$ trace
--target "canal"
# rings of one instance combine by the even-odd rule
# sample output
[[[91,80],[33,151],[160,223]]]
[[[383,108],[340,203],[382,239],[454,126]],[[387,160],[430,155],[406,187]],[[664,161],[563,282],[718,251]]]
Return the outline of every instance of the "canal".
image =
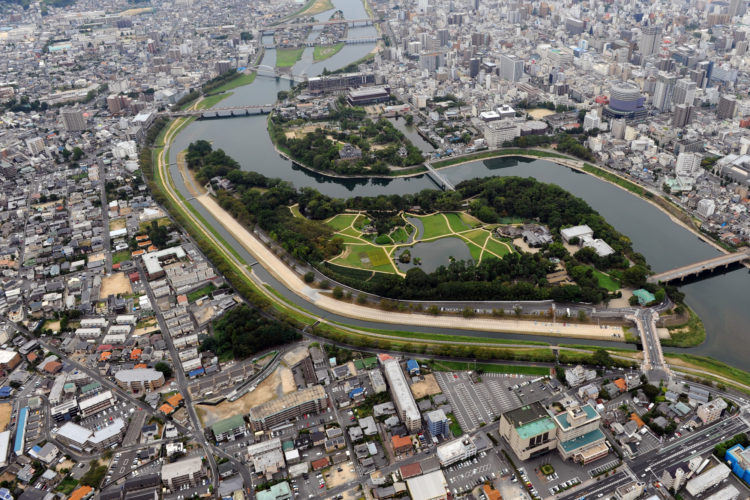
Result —
[[[654,206],[625,191],[594,177],[546,161],[505,158],[495,160],[477,161],[440,170],[453,183],[476,177],[495,176],[531,176],[543,182],[555,183],[586,201],[620,231],[632,239],[634,249],[643,254],[657,272],[716,255],[717,251],[684,228],[676,224]],[[401,179],[340,179],[327,177],[294,167],[276,153],[266,130],[266,116],[192,122],[179,134],[171,148],[170,162],[174,164],[176,154],[197,139],[207,139],[238,161],[244,169],[289,181],[297,187],[312,187],[329,196],[344,197],[413,193],[423,189],[435,189],[435,184],[424,175]],[[707,340],[702,346],[681,351],[710,356],[744,369],[750,356],[750,344],[743,341],[750,324],[750,309],[747,305],[750,276],[745,268],[682,286],[687,302],[703,320],[707,331]],[[270,103],[276,99],[277,91],[289,89],[289,81],[259,76],[254,83],[234,90],[234,95],[221,102],[221,106]],[[294,68],[294,73],[319,74],[325,66],[330,69],[342,67],[368,54],[373,48],[372,43],[346,46],[329,60],[312,63],[312,48],[308,48]],[[285,288],[259,265],[253,271],[285,296],[314,313],[332,320],[359,326],[398,330],[398,325],[390,326],[343,318],[313,306]],[[350,19],[367,17],[360,0],[334,0],[334,5]],[[253,258],[194,200],[192,205],[251,263]],[[535,339],[555,342],[555,339],[483,332],[452,332],[460,334],[511,339]],[[177,189],[189,196],[179,173],[173,165],[171,172]],[[275,50],[267,50],[262,64],[275,66]],[[350,37],[358,36],[355,32],[371,33],[372,27],[350,29]],[[415,331],[448,332],[427,328],[410,328]]]

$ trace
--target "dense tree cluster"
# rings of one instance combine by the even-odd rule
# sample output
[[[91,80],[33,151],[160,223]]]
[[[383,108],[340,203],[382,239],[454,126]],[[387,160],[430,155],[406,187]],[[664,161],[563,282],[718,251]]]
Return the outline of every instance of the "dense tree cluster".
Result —
[[[242,359],[269,348],[300,339],[299,333],[288,325],[279,321],[262,316],[257,310],[244,305],[233,308],[213,324],[214,335],[204,340],[201,346],[202,351],[211,351],[224,358],[230,354],[236,359]]]
[[[387,174],[391,166],[404,167],[420,164],[423,160],[422,154],[390,121],[383,119],[374,122],[366,118],[363,108],[351,107],[339,102],[338,108],[325,120],[338,122],[341,130],[325,130],[319,128],[307,133],[302,137],[286,137],[285,126],[298,124],[298,120],[287,122],[277,114],[272,117],[271,133],[275,143],[288,151],[292,158],[315,170],[322,171],[331,171],[344,175],[369,174]],[[361,150],[361,159],[342,159],[339,154],[342,143],[347,143]]]
[[[196,171],[196,177],[201,183],[205,183],[212,178],[216,176],[226,176],[230,170],[234,170],[239,169],[239,164],[232,158],[225,153],[222,149],[214,150],[209,142],[204,140],[198,140],[188,146],[185,159],[189,168]]]

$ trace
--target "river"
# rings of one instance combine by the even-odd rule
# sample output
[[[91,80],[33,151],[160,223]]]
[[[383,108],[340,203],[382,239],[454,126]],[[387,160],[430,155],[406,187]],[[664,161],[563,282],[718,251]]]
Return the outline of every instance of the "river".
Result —
[[[654,270],[658,272],[716,255],[717,251],[677,224],[654,206],[625,191],[592,176],[547,161],[504,158],[495,160],[477,161],[440,170],[453,183],[476,177],[517,175],[534,177],[540,181],[554,183],[585,200],[621,232],[632,239],[634,249],[644,255]],[[291,165],[276,153],[266,130],[266,116],[249,117],[193,122],[178,135],[170,150],[170,162],[175,163],[176,154],[197,139],[210,140],[215,148],[221,148],[240,163],[243,169],[256,171],[266,176],[283,178],[298,187],[310,186],[332,197],[346,197],[412,193],[424,189],[436,189],[435,184],[424,175],[401,179],[340,179],[325,177]],[[742,340],[750,322],[748,294],[750,290],[750,275],[743,269],[682,286],[687,302],[703,320],[707,331],[707,341],[699,347],[680,351],[710,356],[744,369],[750,356],[750,343]],[[253,84],[236,89],[232,96],[222,101],[221,106],[269,103],[275,101],[277,91],[289,88],[289,81],[259,76]],[[312,63],[312,48],[307,48],[293,71],[311,76],[320,73],[324,67],[331,69],[342,67],[364,56],[373,49],[372,43],[346,46],[329,60]],[[354,325],[398,329],[394,327],[342,318],[312,306],[281,285],[259,265],[253,271],[284,295],[315,314]],[[367,17],[360,0],[332,0],[348,19]],[[252,258],[197,202],[191,202],[201,213],[248,262],[253,262]],[[450,332],[480,336],[557,341],[547,338],[477,332]],[[187,190],[174,164],[170,170],[176,186],[188,199]],[[353,38],[372,34],[374,27],[350,28],[349,36]],[[275,66],[275,50],[267,50],[262,64]],[[428,328],[411,328],[416,331],[442,331]],[[326,20],[331,11],[315,17]]]

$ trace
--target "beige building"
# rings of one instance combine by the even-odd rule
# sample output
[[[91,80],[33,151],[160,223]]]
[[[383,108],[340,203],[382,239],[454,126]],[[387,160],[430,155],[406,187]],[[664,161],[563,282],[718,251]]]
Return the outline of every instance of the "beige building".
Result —
[[[147,392],[152,391],[164,385],[165,380],[162,372],[152,369],[144,368],[138,369],[127,369],[118,371],[115,375],[115,379],[119,387],[134,392]]]
[[[696,412],[697,415],[704,424],[709,424],[718,420],[723,412],[727,407],[727,403],[721,398],[718,398],[699,406]]]
[[[181,487],[188,484],[194,487],[205,475],[205,470],[203,464],[203,460],[201,456],[196,456],[172,463],[163,465],[161,471],[162,481],[171,491],[175,491]]]
[[[524,461],[543,454],[555,449],[557,443],[555,423],[541,403],[536,402],[504,413],[501,417],[499,425],[499,433],[508,443],[520,460]]]
[[[558,440],[557,447],[560,454],[564,459],[570,458],[577,462],[585,464],[606,456],[609,452],[604,433],[599,428],[601,417],[591,405],[587,404],[582,406],[572,406],[566,411],[555,416],[554,421],[558,428],[557,435]]]
[[[316,414],[325,410],[328,405],[327,396],[323,387],[318,384],[310,387],[287,394],[281,397],[251,408],[248,414],[248,418],[253,431],[267,430],[272,427],[291,419],[298,418],[306,414]]]

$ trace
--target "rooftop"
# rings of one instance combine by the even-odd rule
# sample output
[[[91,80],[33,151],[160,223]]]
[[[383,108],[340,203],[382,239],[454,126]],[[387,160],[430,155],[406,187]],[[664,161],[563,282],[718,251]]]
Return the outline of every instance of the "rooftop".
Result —
[[[576,438],[566,441],[562,441],[558,444],[568,453],[583,448],[592,444],[599,440],[604,439],[605,436],[601,430],[597,428]]]

